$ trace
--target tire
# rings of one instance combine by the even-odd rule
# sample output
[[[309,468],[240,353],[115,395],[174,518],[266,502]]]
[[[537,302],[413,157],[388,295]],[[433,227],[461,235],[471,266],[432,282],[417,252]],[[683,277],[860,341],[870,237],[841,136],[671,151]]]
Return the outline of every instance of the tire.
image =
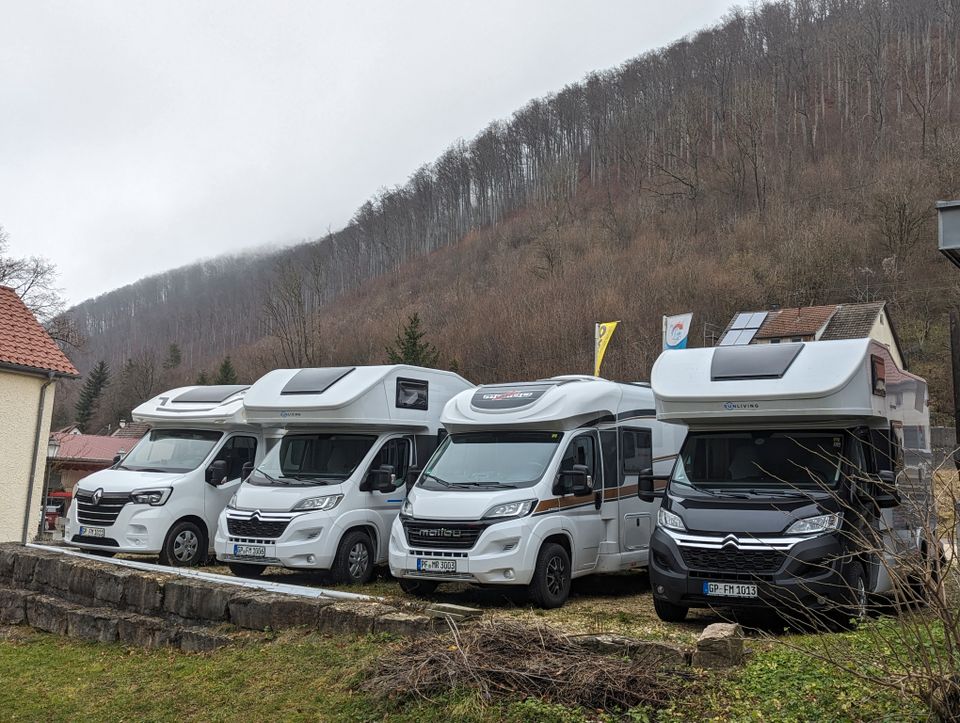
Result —
[[[857,562],[849,565],[844,575],[844,589],[842,593],[844,600],[834,611],[832,617],[836,626],[842,630],[854,630],[866,619],[868,611],[868,592],[866,586],[866,573],[862,564]]]
[[[189,520],[182,520],[172,526],[167,535],[160,556],[160,564],[177,567],[191,567],[203,564],[206,560],[208,551],[206,533],[195,523]]]
[[[419,597],[423,597],[431,595],[435,592],[439,584],[437,581],[412,579],[408,578],[400,578],[398,581],[401,589],[404,593]]]
[[[331,570],[333,579],[336,584],[365,584],[373,578],[374,572],[374,555],[373,546],[367,533],[359,530],[355,530],[347,533],[341,541]]]
[[[654,597],[654,606],[656,614],[661,621],[671,623],[679,623],[685,620],[689,610],[686,606],[679,605]]]
[[[266,566],[253,564],[231,562],[226,564],[234,576],[249,579],[255,579],[260,577],[266,569]]]
[[[569,596],[571,585],[571,568],[570,557],[565,548],[559,544],[548,542],[542,546],[538,554],[537,562],[534,574],[528,588],[528,597],[538,606],[545,609],[559,608],[565,603]]]

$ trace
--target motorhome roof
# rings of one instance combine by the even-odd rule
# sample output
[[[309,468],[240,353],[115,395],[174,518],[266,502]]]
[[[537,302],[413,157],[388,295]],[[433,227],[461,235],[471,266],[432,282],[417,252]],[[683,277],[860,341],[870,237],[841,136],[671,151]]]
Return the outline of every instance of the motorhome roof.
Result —
[[[133,419],[138,422],[147,422],[154,426],[204,423],[209,424],[245,424],[242,403],[244,394],[250,387],[245,385],[208,385],[176,388],[162,393],[138,406],[132,413]]]
[[[889,369],[893,363],[888,350],[870,338],[785,344],[765,344],[666,351],[657,359],[652,372],[652,388],[657,400],[658,418],[695,424],[699,422],[734,423],[742,419],[774,418],[861,418],[885,415],[882,396],[873,394],[871,375],[871,355],[881,356]]]
[[[653,394],[649,388],[583,375],[565,375],[535,381],[485,385],[457,395],[445,407],[441,420],[449,432],[508,427],[566,430],[619,419],[654,416]]]
[[[474,386],[455,373],[406,365],[379,365],[273,370],[257,381],[244,396],[244,407],[247,419],[263,424],[290,426],[324,424],[375,427],[397,427],[424,428],[438,426],[438,412],[451,395]]]

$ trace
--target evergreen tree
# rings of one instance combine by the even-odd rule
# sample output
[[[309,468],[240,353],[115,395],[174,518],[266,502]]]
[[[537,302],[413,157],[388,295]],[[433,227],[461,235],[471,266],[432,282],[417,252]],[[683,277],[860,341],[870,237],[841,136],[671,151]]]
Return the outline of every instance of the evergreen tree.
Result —
[[[210,380],[208,375],[205,370],[201,370],[198,374],[195,381],[195,385],[210,385]]]
[[[440,354],[434,345],[424,339],[426,332],[421,329],[421,321],[417,312],[412,315],[408,317],[407,324],[398,332],[393,347],[387,349],[388,361],[393,364],[407,364],[426,367],[437,368]]]
[[[175,343],[171,343],[168,348],[168,353],[162,367],[166,370],[171,370],[177,368],[181,364],[182,356],[179,346]]]
[[[87,432],[86,428],[98,407],[101,395],[104,389],[109,383],[109,368],[104,360],[100,360],[89,373],[84,383],[78,400],[75,406],[75,422],[82,432]]]
[[[217,374],[214,380],[214,384],[221,385],[232,385],[238,383],[238,377],[229,355],[223,359],[218,369]]]

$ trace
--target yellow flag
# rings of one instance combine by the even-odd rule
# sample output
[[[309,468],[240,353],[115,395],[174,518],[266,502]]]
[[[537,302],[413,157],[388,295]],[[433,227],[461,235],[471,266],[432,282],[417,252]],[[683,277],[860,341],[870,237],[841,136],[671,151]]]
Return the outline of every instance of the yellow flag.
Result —
[[[594,376],[599,376],[603,358],[609,342],[617,326],[621,322],[617,321],[598,323],[595,326],[595,363]]]

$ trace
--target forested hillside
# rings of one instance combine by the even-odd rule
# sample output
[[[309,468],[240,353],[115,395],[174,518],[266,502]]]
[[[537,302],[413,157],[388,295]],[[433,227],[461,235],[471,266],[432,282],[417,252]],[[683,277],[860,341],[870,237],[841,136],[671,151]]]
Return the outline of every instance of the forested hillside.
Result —
[[[658,351],[660,314],[695,311],[694,343],[705,343],[740,308],[888,299],[912,369],[929,377],[936,410],[950,408],[946,363],[946,312],[960,300],[960,275],[937,255],[934,200],[960,195],[960,136],[957,89],[960,44],[960,0],[792,0],[732,12],[721,24],[530,102],[507,120],[493,122],[470,142],[455,142],[441,157],[417,170],[404,186],[381,192],[359,209],[346,229],[283,252],[218,259],[151,277],[77,306],[70,313],[88,339],[76,360],[84,371],[101,358],[113,369],[112,396],[101,404],[101,421],[109,421],[150,391],[211,373],[228,353],[242,378],[251,379],[271,366],[382,362],[399,326],[416,311],[445,362],[477,382],[591,369],[593,321],[622,319],[603,371],[613,378],[645,378]],[[61,396],[61,420],[70,417],[75,389]]]

